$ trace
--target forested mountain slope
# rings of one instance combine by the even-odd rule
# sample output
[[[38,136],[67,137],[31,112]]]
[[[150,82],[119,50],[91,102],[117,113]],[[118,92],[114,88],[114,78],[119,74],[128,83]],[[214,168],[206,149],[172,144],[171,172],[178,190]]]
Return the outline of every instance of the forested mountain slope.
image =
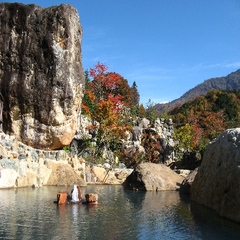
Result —
[[[193,88],[188,91],[179,98],[168,103],[164,104],[156,104],[156,110],[159,112],[163,113],[165,108],[168,111],[179,105],[181,105],[190,100],[193,99],[198,96],[202,95],[206,95],[209,91],[213,89],[220,90],[232,90],[236,89],[236,90],[240,89],[240,69],[237,70],[237,71],[230,74],[224,77],[222,77],[212,78],[207,80]]]
[[[190,100],[182,105],[179,105],[173,109],[168,113],[174,124],[176,137],[180,143],[179,147],[181,148],[195,150],[200,151],[205,149],[208,143],[218,136],[227,129],[232,128],[240,127],[240,90],[218,90],[212,89],[204,96],[202,95]]]

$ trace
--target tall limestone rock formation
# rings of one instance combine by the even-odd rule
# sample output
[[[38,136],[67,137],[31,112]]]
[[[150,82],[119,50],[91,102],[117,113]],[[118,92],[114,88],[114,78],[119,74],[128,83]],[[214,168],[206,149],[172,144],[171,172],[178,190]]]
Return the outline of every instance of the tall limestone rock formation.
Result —
[[[77,10],[71,5],[64,4],[47,8],[43,8],[33,4],[27,5],[16,3],[0,3],[0,91],[4,99],[3,120],[3,130],[8,134],[14,134],[18,140],[32,147],[44,149],[57,149],[69,144],[74,136],[79,126],[79,122],[81,107],[81,103],[84,92],[84,74],[81,61],[82,54],[81,49],[82,29]]]

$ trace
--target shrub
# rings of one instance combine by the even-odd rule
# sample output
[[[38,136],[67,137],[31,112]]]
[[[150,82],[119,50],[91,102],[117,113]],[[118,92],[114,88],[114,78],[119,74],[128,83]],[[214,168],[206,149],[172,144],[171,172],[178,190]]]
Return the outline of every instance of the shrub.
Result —
[[[148,162],[157,162],[159,159],[160,152],[159,151],[162,147],[159,140],[160,136],[158,134],[151,132],[147,132],[142,135],[142,138],[141,143],[144,148],[146,153],[145,154],[145,161]]]
[[[143,152],[137,151],[136,150],[136,149],[132,147],[133,148],[124,149],[124,150],[119,152],[121,162],[123,162],[126,166],[126,167],[130,168],[134,168],[135,167],[139,164],[143,162],[144,162],[145,157]]]

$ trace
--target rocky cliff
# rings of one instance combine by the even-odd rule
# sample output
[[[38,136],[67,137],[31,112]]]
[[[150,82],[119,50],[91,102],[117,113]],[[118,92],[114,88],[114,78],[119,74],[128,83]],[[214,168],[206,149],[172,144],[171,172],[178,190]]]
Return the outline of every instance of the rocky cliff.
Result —
[[[32,147],[44,149],[57,149],[70,144],[79,126],[80,108],[84,90],[84,75],[81,60],[82,55],[81,48],[82,29],[77,10],[71,5],[64,4],[47,8],[42,8],[34,4],[26,5],[15,3],[0,3],[0,91],[4,99],[3,118],[3,128],[4,132],[15,135],[18,140]]]
[[[117,146],[121,148],[121,152],[125,152],[130,155],[139,152],[145,154],[148,150],[146,145],[145,147],[143,143],[146,140],[144,136],[145,134],[149,136],[156,136],[151,138],[152,143],[162,147],[159,149],[155,149],[155,154],[159,157],[154,163],[163,163],[168,165],[177,160],[175,148],[176,142],[173,135],[174,131],[173,124],[171,119],[167,119],[159,118],[153,121],[145,118],[138,118],[134,123],[133,130],[125,132],[125,136]],[[95,149],[91,146],[98,146],[96,137],[97,129],[94,130],[87,128],[92,124],[91,119],[82,115],[81,118],[81,127],[78,132],[78,133],[74,138],[71,144],[72,151],[77,155],[83,158],[87,158],[90,156],[95,157]],[[101,148],[101,158],[104,160],[108,160],[113,163],[115,162],[115,158],[114,153],[111,148],[106,148],[105,146]],[[134,162],[125,161],[122,155],[122,161],[129,167],[134,168]],[[97,125],[99,123],[94,123]]]

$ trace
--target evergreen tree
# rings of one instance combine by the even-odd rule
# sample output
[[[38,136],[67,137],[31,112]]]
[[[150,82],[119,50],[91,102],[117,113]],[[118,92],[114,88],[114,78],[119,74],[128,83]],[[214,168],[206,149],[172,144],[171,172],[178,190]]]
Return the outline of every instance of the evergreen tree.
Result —
[[[90,112],[94,112],[96,107],[96,104],[93,104],[93,101],[89,99],[89,94],[87,94],[85,93],[90,91],[90,89],[89,85],[91,81],[89,77],[89,71],[87,70],[86,69],[84,73],[85,79],[85,92],[82,102],[90,111]],[[82,112],[83,114],[87,114],[87,111],[83,108],[82,107]]]
[[[159,115],[157,112],[156,108],[155,104],[156,105],[155,103],[151,101],[151,100],[150,98],[146,106],[146,117],[150,119],[152,121],[154,121],[158,116],[159,118],[158,114]]]
[[[118,82],[116,89],[115,87],[114,93],[123,97],[122,100],[125,103],[125,107],[126,106],[131,109],[134,103],[133,102],[132,94],[132,90],[129,85],[127,80],[122,77],[121,76],[119,83]]]
[[[132,91],[132,95],[133,103],[136,108],[139,108],[139,104],[140,96],[138,91],[137,88],[136,82],[134,80],[132,87],[131,86]]]
[[[215,102],[215,105],[214,105],[212,110],[215,112],[219,111],[223,109],[224,110],[225,118],[226,116],[226,121],[232,120],[238,118],[238,106],[236,100],[235,102],[231,94],[226,92],[218,92],[217,95],[218,98],[217,99]]]
[[[143,104],[141,104],[139,110],[139,114],[140,118],[145,118],[146,116],[146,112],[144,107]]]
[[[132,87],[131,86],[132,94],[132,98],[133,104],[131,109],[132,115],[137,116],[139,116],[139,104],[140,96],[138,91],[137,88],[136,82],[134,80]]]

